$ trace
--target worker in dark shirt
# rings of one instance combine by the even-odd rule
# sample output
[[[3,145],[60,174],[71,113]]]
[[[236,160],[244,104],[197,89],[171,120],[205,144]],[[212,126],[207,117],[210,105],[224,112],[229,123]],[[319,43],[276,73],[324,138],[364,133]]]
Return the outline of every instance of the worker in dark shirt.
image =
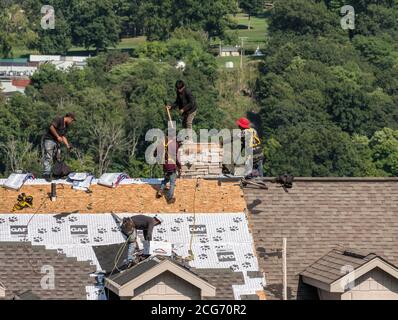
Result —
[[[127,261],[130,266],[132,265],[134,259],[134,255],[136,248],[137,230],[143,230],[144,234],[144,239],[147,241],[152,241],[153,228],[158,225],[160,225],[164,220],[158,216],[152,217],[141,215],[137,215],[128,218],[124,218],[121,227],[122,232],[128,237],[128,248]]]
[[[185,83],[181,80],[176,81],[176,95],[177,93],[176,101],[170,106],[166,106],[169,110],[178,108],[182,116],[183,120],[183,127],[186,129],[192,129],[192,124],[197,112],[197,106],[196,101],[192,93],[189,89],[185,87]]]
[[[176,186],[177,172],[181,172],[181,165],[179,161],[178,152],[178,144],[175,137],[170,137],[165,139],[163,151],[163,159],[164,163],[163,164],[164,178],[162,182],[159,190],[156,196],[157,198],[161,198],[166,187],[167,183],[170,183],[170,187],[166,196],[166,199],[169,205],[175,202],[174,194],[175,184]]]
[[[65,144],[70,151],[71,147],[66,137],[69,126],[77,119],[73,113],[68,113],[63,117],[56,117],[51,123],[47,131],[43,137],[42,141],[43,163],[44,168],[43,175],[47,181],[51,180],[52,162],[58,151],[61,143]]]

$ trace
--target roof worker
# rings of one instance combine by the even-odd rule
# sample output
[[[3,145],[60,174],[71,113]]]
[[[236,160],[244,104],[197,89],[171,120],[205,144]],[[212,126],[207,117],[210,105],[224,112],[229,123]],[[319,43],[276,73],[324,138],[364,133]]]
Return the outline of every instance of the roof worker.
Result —
[[[144,234],[144,239],[147,241],[151,241],[154,227],[160,225],[164,220],[158,216],[152,217],[142,215],[136,215],[128,218],[124,218],[122,222],[121,229],[122,231],[128,239],[128,244],[127,261],[128,267],[134,266],[134,256],[136,251],[137,245],[137,230],[143,230]]]
[[[181,172],[181,166],[178,155],[178,151],[179,147],[175,137],[166,137],[164,143],[163,162],[164,160],[163,168],[164,174],[164,178],[162,182],[159,190],[156,195],[157,199],[162,197],[167,184],[170,183],[170,187],[166,195],[166,199],[168,204],[173,204],[176,200],[174,196],[174,192],[177,176],[177,172],[179,176]]]
[[[169,110],[174,109],[178,107],[180,113],[182,117],[183,123],[183,128],[185,129],[192,130],[192,124],[197,112],[197,104],[195,99],[190,89],[186,88],[184,81],[178,80],[175,85],[177,97],[176,95],[176,101],[170,106],[166,106]],[[189,137],[192,141],[192,135],[189,131]]]
[[[51,123],[47,131],[42,138],[42,143],[43,165],[44,168],[43,173],[43,177],[49,182],[51,181],[51,177],[52,163],[55,157],[60,151],[60,146],[62,142],[70,151],[72,148],[67,139],[66,135],[70,126],[76,120],[75,113],[68,113],[62,117],[56,117]]]
[[[263,164],[264,158],[263,153],[263,149],[261,145],[261,141],[256,130],[251,127],[250,121],[246,118],[242,117],[235,122],[241,130],[240,135],[242,146],[241,151],[245,150],[246,142],[253,151],[253,155],[248,157],[245,164],[246,166],[245,178],[248,179],[256,177],[263,177]],[[253,161],[253,166],[251,166],[251,161]]]

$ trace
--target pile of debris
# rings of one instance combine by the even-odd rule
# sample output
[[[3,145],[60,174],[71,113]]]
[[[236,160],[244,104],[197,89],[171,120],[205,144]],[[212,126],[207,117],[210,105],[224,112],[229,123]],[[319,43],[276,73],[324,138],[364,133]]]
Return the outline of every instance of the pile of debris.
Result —
[[[179,150],[179,158],[182,166],[181,171],[181,177],[186,178],[194,178],[208,176],[220,176],[222,173],[223,149],[219,144],[211,143],[184,143]]]

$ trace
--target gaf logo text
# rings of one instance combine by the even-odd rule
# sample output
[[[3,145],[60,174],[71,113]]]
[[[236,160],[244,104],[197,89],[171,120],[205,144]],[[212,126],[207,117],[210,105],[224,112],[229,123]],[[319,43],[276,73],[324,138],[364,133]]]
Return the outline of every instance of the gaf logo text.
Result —
[[[84,236],[88,235],[88,226],[86,225],[74,225],[70,226],[71,235],[76,236]]]
[[[21,226],[13,225],[15,226],[10,226],[10,234],[13,236],[23,236],[28,234],[28,227],[26,226]]]
[[[236,259],[234,253],[235,252],[230,252],[225,251],[227,252],[217,252],[217,255],[219,262],[227,262],[236,261]]]
[[[206,225],[199,225],[193,226],[195,225],[190,225],[189,228],[191,234],[207,234],[207,230]]]

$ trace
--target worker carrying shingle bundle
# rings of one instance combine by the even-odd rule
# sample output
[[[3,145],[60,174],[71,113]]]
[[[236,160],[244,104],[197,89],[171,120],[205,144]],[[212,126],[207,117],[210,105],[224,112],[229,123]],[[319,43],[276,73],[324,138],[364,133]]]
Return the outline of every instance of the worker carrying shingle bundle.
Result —
[[[255,177],[263,177],[263,164],[264,158],[263,153],[263,149],[261,145],[261,141],[256,130],[251,127],[250,121],[246,118],[241,118],[235,122],[241,130],[240,135],[242,145],[241,152],[246,149],[246,144],[247,142],[250,149],[251,147],[253,151],[253,155],[248,157],[246,161],[246,165],[249,169],[245,173],[245,178],[249,179]],[[253,166],[249,165],[252,160],[253,162]]]
[[[190,89],[186,88],[185,84],[182,80],[178,80],[175,85],[176,89],[176,95],[177,93],[176,101],[171,105],[166,106],[169,110],[178,108],[181,114],[183,122],[183,128],[187,129],[192,130],[192,124],[197,112],[197,104],[195,99]],[[189,136],[190,140],[192,140],[192,134],[190,131]]]
[[[161,183],[160,189],[156,195],[157,199],[162,197],[167,184],[170,183],[170,187],[166,195],[166,199],[169,205],[175,202],[174,191],[176,183],[177,175],[180,175],[181,169],[181,165],[179,160],[178,151],[179,147],[175,137],[167,137],[164,142],[163,161],[164,180]]]
[[[47,131],[44,135],[42,139],[43,167],[44,166],[43,176],[47,181],[51,181],[52,162],[59,152],[61,143],[65,144],[68,149],[69,150],[73,149],[67,140],[66,135],[70,125],[76,120],[75,113],[68,113],[63,117],[56,117],[51,123]],[[60,157],[60,155],[57,156]]]
[[[152,241],[152,236],[154,227],[160,225],[164,220],[158,216],[152,217],[142,215],[131,216],[133,217],[124,218],[121,226],[121,230],[128,238],[128,245],[127,262],[129,267],[133,266],[134,260],[134,255],[136,250],[137,244],[136,242],[137,238],[137,230],[143,230],[144,234],[144,239],[147,241]]]

